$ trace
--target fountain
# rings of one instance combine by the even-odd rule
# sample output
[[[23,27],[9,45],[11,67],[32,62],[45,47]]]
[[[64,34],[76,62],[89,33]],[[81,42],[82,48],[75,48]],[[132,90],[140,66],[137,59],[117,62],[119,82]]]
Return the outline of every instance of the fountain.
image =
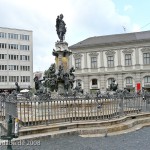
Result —
[[[65,42],[66,25],[64,21],[63,20],[63,15],[61,14],[57,17],[56,22],[56,29],[59,40],[55,44],[55,49],[53,49],[52,55],[55,56],[55,64],[52,64],[47,71],[46,79],[45,81],[45,85],[50,87],[50,91],[53,92],[57,92],[59,96],[60,95],[72,95],[73,91],[72,90],[75,77],[73,72],[76,70],[73,67],[69,68],[69,57],[72,53],[68,48],[68,44],[69,43]]]

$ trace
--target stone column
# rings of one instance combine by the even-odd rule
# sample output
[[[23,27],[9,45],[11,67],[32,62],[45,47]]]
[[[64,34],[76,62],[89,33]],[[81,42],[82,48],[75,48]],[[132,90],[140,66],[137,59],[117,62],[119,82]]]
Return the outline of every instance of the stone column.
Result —
[[[100,62],[101,66],[99,67],[104,68],[104,60],[103,55],[103,51],[100,51]]]
[[[137,48],[135,48],[135,67],[136,69],[140,69],[139,58],[139,49]]]
[[[87,69],[87,53],[84,53],[84,68]]]
[[[118,88],[119,89],[123,89],[124,88],[123,85],[124,87],[123,82],[123,75],[122,74],[118,74],[117,78]]]
[[[100,90],[102,91],[106,91],[106,82],[105,77],[106,76],[102,75],[100,77]]]
[[[122,69],[121,58],[121,50],[118,50],[117,52],[118,64],[117,69],[120,70]]]
[[[103,71],[101,72],[105,71],[104,63],[103,52],[104,51],[100,51],[100,71]]]
[[[121,50],[119,50],[117,51],[118,63],[118,67],[121,67]]]
[[[135,64],[138,65],[139,65],[139,52],[138,48],[135,48],[135,60],[136,60]]]

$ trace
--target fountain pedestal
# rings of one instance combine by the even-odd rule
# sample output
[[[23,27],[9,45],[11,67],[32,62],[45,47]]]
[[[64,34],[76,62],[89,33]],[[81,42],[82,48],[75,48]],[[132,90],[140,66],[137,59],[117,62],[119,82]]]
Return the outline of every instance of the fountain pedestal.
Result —
[[[55,56],[55,63],[57,78],[58,90],[58,94],[65,94],[66,92],[70,93],[71,91],[71,87],[69,85],[70,68],[69,67],[69,57],[72,53],[68,48],[68,43],[66,42],[56,42],[55,45],[56,50],[53,50],[53,56]]]

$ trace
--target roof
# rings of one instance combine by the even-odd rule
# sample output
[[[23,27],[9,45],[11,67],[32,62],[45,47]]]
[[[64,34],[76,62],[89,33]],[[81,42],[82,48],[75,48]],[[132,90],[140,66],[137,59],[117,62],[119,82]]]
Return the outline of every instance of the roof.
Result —
[[[0,27],[0,29],[4,29],[15,30],[25,31],[30,32],[34,32],[32,30],[22,29],[13,28],[5,27]]]
[[[117,43],[127,42],[136,41],[146,40],[150,40],[150,31],[145,31],[141,32],[136,32],[121,34],[110,35],[100,36],[96,36],[88,38],[69,47],[71,49],[73,49],[83,47],[98,45],[102,45],[106,44]]]

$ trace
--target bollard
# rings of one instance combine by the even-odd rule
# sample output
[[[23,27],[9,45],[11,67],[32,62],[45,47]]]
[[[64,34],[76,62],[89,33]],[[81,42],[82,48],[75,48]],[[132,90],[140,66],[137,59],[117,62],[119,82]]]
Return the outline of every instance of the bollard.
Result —
[[[7,132],[7,136],[11,136],[12,132],[12,118],[10,114],[9,116],[9,120],[8,118],[7,127],[8,127],[7,130],[8,128]]]
[[[7,123],[7,127],[8,126],[6,139],[8,140],[7,149],[8,150],[12,150],[12,142],[11,144],[12,136],[12,119],[11,115],[9,115],[9,119]]]

